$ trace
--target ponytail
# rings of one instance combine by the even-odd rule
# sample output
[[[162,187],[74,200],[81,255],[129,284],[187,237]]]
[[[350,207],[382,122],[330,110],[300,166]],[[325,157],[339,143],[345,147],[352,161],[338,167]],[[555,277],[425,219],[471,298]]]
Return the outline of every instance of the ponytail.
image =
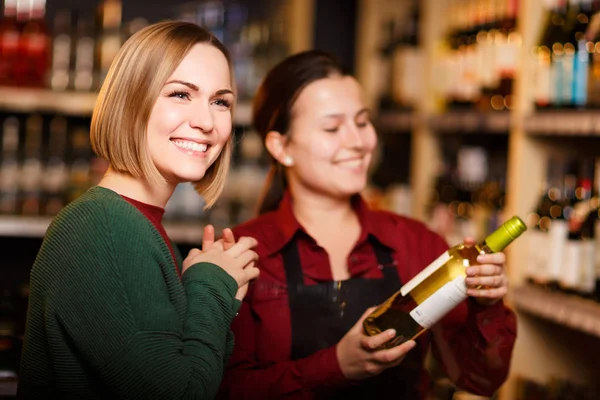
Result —
[[[287,188],[287,180],[285,175],[285,171],[281,164],[274,160],[265,182],[260,200],[258,204],[258,216],[277,209],[282,199]]]

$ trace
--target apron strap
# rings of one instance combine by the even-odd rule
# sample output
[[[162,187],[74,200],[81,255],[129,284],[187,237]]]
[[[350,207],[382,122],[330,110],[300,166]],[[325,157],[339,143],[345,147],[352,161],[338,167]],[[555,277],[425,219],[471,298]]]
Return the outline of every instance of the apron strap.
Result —
[[[288,293],[296,293],[298,288],[304,284],[304,278],[298,250],[296,234],[282,250],[282,255],[288,289]],[[402,282],[396,267],[397,262],[392,258],[392,251],[383,245],[376,239],[369,239],[378,261],[378,266],[386,280],[394,280],[398,282],[398,287],[402,286]]]
[[[286,246],[281,250],[286,277],[288,294],[292,295],[298,292],[298,288],[304,284],[304,279],[297,244],[296,233]]]
[[[402,284],[402,282],[399,274],[397,270],[397,262],[393,259],[392,255],[392,251],[380,243],[378,240],[373,238],[370,242],[372,246],[379,264],[378,267],[383,272],[384,279],[391,280],[397,280],[399,288]]]

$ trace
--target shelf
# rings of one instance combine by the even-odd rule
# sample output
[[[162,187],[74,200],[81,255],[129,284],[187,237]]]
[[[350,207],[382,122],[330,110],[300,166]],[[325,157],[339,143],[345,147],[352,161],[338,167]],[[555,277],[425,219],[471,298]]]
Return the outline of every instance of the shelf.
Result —
[[[0,109],[7,111],[21,112],[25,113],[40,112],[57,113],[70,116],[91,116],[96,102],[97,93],[93,92],[86,92],[54,91],[43,89],[0,87]],[[248,102],[242,102],[237,104],[235,110],[234,123],[237,125],[251,125],[251,104]]]
[[[600,112],[592,110],[549,110],[547,111],[539,111],[529,116],[524,118],[524,128],[530,135],[543,136],[569,136],[600,137]]]
[[[513,293],[513,298],[517,308],[528,313],[548,320],[575,330],[581,331],[594,336],[600,338],[600,304],[593,301],[576,296],[558,292],[550,292],[538,287],[529,285],[525,285],[515,289]]]
[[[402,132],[410,133],[415,126],[416,122],[416,116],[414,112],[408,111],[381,111],[376,119],[376,124],[378,128],[385,131]]]
[[[510,127],[510,113],[505,111],[493,112],[480,112],[472,110],[467,110],[463,111],[453,111],[446,113],[433,116],[429,118],[429,126],[438,133],[445,134],[445,133],[454,134],[477,134],[482,133],[491,134],[508,134]]]
[[[0,237],[4,236],[36,238],[43,238],[49,225],[53,219],[49,217],[2,216],[0,216]],[[169,236],[174,242],[182,244],[201,244],[204,224],[199,222],[195,224],[175,222],[165,222],[164,226]]]
[[[476,134],[480,133],[493,134],[508,134],[510,127],[510,112],[494,112],[484,113],[471,110],[464,111],[452,111],[430,117],[427,121],[430,128],[436,132],[442,134]],[[380,129],[392,131],[410,131],[416,126],[417,118],[415,113],[408,111],[385,111],[380,113],[377,119],[377,124]]]
[[[34,112],[51,112],[74,116],[90,116],[96,102],[97,93],[91,92],[62,92],[40,89],[2,87],[0,90],[0,108],[9,111],[29,113]]]

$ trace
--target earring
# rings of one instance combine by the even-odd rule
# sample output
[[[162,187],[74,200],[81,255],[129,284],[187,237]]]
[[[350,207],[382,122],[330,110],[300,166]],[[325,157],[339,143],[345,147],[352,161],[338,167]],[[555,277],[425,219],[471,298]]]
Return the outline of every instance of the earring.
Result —
[[[283,163],[284,165],[289,167],[292,166],[293,162],[292,156],[286,155],[283,160]]]

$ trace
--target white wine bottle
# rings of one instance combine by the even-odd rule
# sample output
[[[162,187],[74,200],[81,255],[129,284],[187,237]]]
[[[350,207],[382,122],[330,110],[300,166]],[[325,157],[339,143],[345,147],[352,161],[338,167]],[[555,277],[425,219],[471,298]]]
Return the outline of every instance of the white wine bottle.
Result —
[[[465,281],[467,267],[477,264],[476,257],[481,254],[500,252],[527,229],[525,224],[519,217],[514,216],[485,238],[483,242],[470,246],[460,244],[449,249],[418,274],[368,316],[363,323],[366,334],[372,336],[390,329],[396,330],[396,336],[382,347],[390,348],[417,337],[436,323],[445,315],[468,297]]]

